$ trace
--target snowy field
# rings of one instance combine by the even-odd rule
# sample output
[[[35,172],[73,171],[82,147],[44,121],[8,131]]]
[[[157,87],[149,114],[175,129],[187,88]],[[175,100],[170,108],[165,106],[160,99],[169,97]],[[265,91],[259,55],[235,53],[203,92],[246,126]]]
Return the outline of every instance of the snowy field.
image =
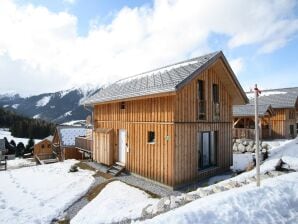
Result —
[[[125,219],[135,219],[141,217],[142,213],[142,209],[149,204],[157,203],[158,200],[151,198],[148,194],[143,191],[136,188],[130,186],[122,182],[118,181],[113,181],[107,185],[97,197],[88,204],[71,220],[71,224],[77,224],[86,223],[90,224],[105,223],[114,223],[119,222]]]
[[[18,224],[37,223],[51,223],[51,220],[58,217],[69,206],[87,192],[94,180],[92,171],[83,170],[79,170],[79,172],[71,173],[69,171],[70,166],[79,161],[73,160],[65,160],[67,161],[53,164],[22,168],[0,172],[0,223],[14,223]]]
[[[20,158],[14,158],[16,159],[8,160],[7,161],[7,169],[9,170],[16,169],[24,167],[35,166],[36,164],[35,160],[32,158],[28,159]]]
[[[26,146],[28,142],[29,139],[27,138],[17,138],[12,136],[10,131],[9,130],[4,128],[0,128],[0,139],[3,139],[5,136],[9,142],[12,140],[14,140],[17,145],[20,141],[21,142]],[[35,139],[34,140],[35,144],[39,142],[41,140]]]

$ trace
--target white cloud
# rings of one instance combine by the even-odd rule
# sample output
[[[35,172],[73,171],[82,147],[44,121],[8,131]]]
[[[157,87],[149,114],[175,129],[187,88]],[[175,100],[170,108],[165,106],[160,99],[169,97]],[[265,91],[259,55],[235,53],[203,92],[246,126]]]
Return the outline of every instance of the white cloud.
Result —
[[[263,1],[253,0],[249,1],[231,0],[214,1],[182,0],[156,0],[153,7],[124,8],[117,13],[110,24],[102,25],[94,20],[87,36],[77,36],[77,17],[66,12],[54,13],[43,7],[38,7],[31,5],[20,6],[9,0],[1,0],[0,13],[0,25],[1,29],[0,42],[0,65],[8,69],[0,74],[1,79],[7,79],[6,83],[12,83],[11,79],[19,80],[12,88],[24,92],[42,92],[46,89],[56,90],[62,86],[66,88],[75,84],[90,83],[106,83],[130,75],[163,65],[211,51],[207,40],[212,33],[225,35],[229,38],[228,45],[231,49],[240,46],[252,44],[258,44],[260,53],[269,53],[285,45],[298,29],[298,21],[294,14],[295,1],[289,0]],[[231,62],[232,66],[236,73],[242,69],[243,60],[239,58]],[[26,88],[21,84],[29,78],[36,85]],[[0,91],[5,89],[0,86]]]
[[[72,5],[76,3],[76,0],[64,0],[62,1],[69,4],[73,4]]]
[[[238,73],[240,73],[243,68],[244,62],[242,58],[235,58],[237,59],[233,59],[229,60],[229,62],[235,74],[238,75]]]

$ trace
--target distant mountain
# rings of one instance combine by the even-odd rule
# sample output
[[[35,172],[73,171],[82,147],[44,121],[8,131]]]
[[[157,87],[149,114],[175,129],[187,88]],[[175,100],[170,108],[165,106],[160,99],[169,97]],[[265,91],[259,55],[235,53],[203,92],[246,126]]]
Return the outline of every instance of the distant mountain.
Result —
[[[79,103],[87,97],[91,96],[99,91],[101,87],[95,87],[88,85],[85,86],[71,89],[52,93],[46,93],[38,95],[28,97],[24,98],[17,94],[0,94],[0,107],[10,110],[27,117],[36,118],[59,124],[76,120],[84,120],[90,113]]]

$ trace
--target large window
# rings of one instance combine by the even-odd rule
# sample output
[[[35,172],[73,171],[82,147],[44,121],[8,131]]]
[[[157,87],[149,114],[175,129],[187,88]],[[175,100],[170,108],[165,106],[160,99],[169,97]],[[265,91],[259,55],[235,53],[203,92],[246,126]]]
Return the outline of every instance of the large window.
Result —
[[[202,80],[198,80],[198,106],[197,104],[198,108],[198,119],[201,120],[205,120],[206,118],[206,109],[205,92],[204,81]]]
[[[209,167],[216,166],[217,162],[217,148],[218,142],[217,137],[217,133],[218,132],[215,131],[211,132],[199,132],[198,135],[198,140],[199,144],[198,151],[199,154],[198,159],[199,157],[198,164],[198,168],[201,169],[207,168]]]
[[[293,137],[294,137],[294,125],[290,125],[289,128],[290,136]]]
[[[213,107],[213,120],[217,121],[217,119],[218,121],[220,116],[220,112],[219,95],[219,88],[218,84],[213,84],[212,87],[212,91]]]

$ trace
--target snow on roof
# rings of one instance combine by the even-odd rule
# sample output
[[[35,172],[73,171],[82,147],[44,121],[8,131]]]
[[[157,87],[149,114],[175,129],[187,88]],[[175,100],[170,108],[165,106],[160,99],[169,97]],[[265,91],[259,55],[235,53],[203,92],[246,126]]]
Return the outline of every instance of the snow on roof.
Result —
[[[263,91],[265,92],[261,92],[261,96],[265,96],[276,95],[283,94],[287,94],[287,92],[277,91]],[[247,97],[250,99],[254,99],[255,96],[254,93],[247,93]]]
[[[44,97],[38,101],[37,100],[36,107],[40,107],[44,106],[48,104],[51,98],[51,96],[46,96]]]
[[[62,146],[74,146],[75,144],[75,137],[82,136],[86,136],[86,130],[85,128],[75,127],[59,127],[58,131],[60,132],[60,135]]]

